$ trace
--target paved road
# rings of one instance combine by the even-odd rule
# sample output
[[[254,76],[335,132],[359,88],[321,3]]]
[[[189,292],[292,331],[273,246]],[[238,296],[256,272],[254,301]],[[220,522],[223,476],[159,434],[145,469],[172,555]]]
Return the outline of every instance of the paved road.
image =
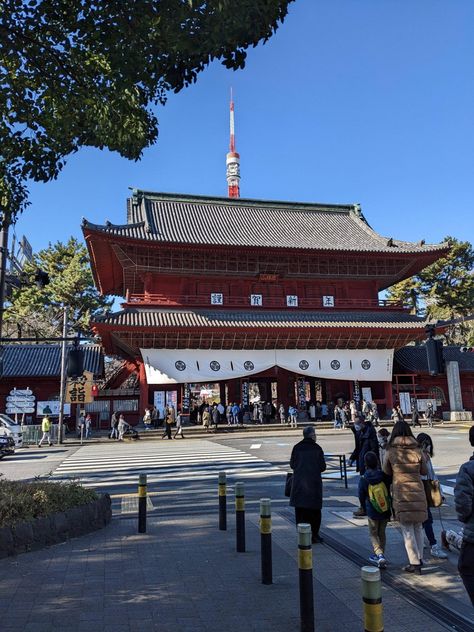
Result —
[[[301,437],[301,431],[284,434],[233,438],[219,435],[203,439],[168,440],[153,440],[119,444],[109,441],[81,446],[58,448],[31,448],[0,464],[0,469],[10,478],[32,477],[36,474],[44,475],[52,472],[53,479],[78,478],[84,483],[112,494],[115,517],[134,524],[137,507],[136,488],[139,472],[148,473],[150,519],[155,525],[193,520],[214,523],[217,503],[217,471],[224,470],[228,473],[229,489],[229,523],[233,523],[232,493],[235,480],[245,480],[246,508],[249,515],[256,515],[260,497],[271,497],[275,521],[291,522],[292,512],[288,510],[288,501],[283,494],[283,485],[292,447]],[[434,604],[468,617],[472,611],[456,571],[456,554],[452,553],[447,561],[439,562],[431,558],[426,550],[427,563],[423,578],[406,577],[399,569],[406,560],[401,536],[396,526],[390,526],[388,540],[389,574],[403,586],[398,592],[404,601],[412,587],[433,601],[426,606],[425,613]],[[370,553],[366,522],[352,518],[352,512],[358,504],[356,496],[357,475],[352,471],[347,491],[338,477],[325,481],[325,505],[322,525],[326,534],[344,554],[343,547],[359,556],[356,564],[364,563]],[[470,456],[466,430],[441,428],[431,431],[436,449],[435,465],[446,488],[451,488],[460,463]],[[318,439],[326,453],[349,453],[352,448],[352,434],[344,431],[335,432],[320,431]],[[435,519],[435,532],[439,534],[441,516],[446,527],[458,526],[454,515],[452,499],[448,494],[447,505]]]

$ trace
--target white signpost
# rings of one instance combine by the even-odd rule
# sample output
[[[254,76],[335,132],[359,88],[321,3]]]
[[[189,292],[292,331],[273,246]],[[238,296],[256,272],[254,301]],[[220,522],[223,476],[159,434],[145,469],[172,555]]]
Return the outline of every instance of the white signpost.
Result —
[[[35,397],[30,389],[15,389],[17,388],[11,390],[6,399],[6,414],[16,414],[33,413],[35,410]]]

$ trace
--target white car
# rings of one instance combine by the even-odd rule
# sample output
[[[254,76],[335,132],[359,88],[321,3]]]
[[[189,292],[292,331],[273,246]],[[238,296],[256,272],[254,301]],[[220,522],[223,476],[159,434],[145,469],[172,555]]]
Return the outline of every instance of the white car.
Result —
[[[0,414],[0,435],[11,436],[14,440],[16,448],[21,448],[23,444],[23,439],[21,426],[15,423],[15,421],[5,414]]]

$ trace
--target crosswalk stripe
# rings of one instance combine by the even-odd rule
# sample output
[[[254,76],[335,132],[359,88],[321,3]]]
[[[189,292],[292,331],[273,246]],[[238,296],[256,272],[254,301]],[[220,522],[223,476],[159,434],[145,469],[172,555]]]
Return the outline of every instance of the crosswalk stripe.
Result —
[[[276,476],[282,474],[282,469],[255,456],[234,448],[224,446],[202,439],[189,444],[159,444],[108,445],[101,450],[96,446],[83,446],[59,465],[53,473],[54,478],[78,478],[85,486],[110,487],[136,485],[137,473],[145,471],[148,475],[148,483],[154,483],[176,481],[201,481],[214,479],[218,470],[225,470],[230,477]]]

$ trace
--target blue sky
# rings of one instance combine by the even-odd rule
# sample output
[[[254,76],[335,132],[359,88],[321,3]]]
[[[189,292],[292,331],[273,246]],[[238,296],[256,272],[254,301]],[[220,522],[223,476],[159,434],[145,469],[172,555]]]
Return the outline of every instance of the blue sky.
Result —
[[[73,234],[81,238],[80,223],[82,215],[95,222],[125,223],[125,204],[129,186],[157,191],[226,196],[225,157],[228,147],[228,104],[231,85],[235,94],[237,150],[241,153],[241,197],[335,203],[360,203],[367,220],[380,234],[413,241],[439,242],[447,233],[474,242],[474,181],[473,174],[474,122],[474,37],[474,1],[463,0],[296,0],[284,24],[266,45],[250,50],[245,70],[234,73],[215,63],[205,71],[194,85],[171,97],[164,108],[159,107],[160,135],[156,146],[145,151],[142,161],[135,164],[108,152],[84,149],[72,157],[56,182],[31,185],[31,206],[16,225],[17,235],[26,234],[35,251]]]

